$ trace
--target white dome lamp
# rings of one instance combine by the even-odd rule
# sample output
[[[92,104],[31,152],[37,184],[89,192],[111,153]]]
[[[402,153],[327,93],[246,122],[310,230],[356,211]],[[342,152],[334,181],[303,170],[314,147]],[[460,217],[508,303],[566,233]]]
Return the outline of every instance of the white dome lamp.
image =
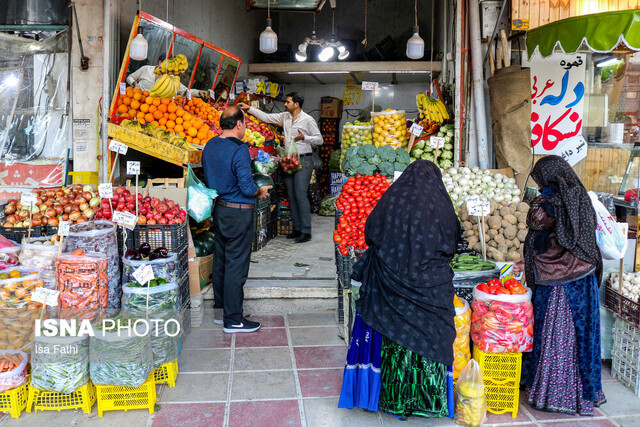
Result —
[[[414,6],[415,16],[415,25],[413,29],[413,34],[407,43],[406,52],[406,56],[411,59],[421,59],[424,55],[424,50],[425,44],[423,39],[419,35],[419,29],[417,19],[417,0],[415,0]]]
[[[303,62],[307,60],[307,55],[306,51],[308,43],[307,42],[305,38],[305,41],[299,45],[298,50],[295,55],[295,59],[300,62]]]
[[[342,44],[339,40],[337,49],[339,53],[338,56],[338,60],[344,60],[348,57],[350,53],[343,44]]]
[[[268,18],[266,22],[267,26],[265,30],[260,34],[259,41],[259,50],[265,54],[269,54],[273,53],[277,51],[278,39],[277,34],[273,31],[271,27],[272,23],[270,16],[270,0],[268,0]]]
[[[131,39],[129,54],[130,58],[135,60],[140,61],[147,59],[148,51],[148,44],[146,40],[143,36],[143,29],[139,25],[138,29],[138,33],[135,38]]]

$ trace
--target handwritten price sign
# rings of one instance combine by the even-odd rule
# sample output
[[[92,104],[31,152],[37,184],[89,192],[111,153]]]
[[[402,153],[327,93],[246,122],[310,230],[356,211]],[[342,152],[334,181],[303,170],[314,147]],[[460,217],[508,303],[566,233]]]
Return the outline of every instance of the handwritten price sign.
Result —
[[[467,198],[466,203],[467,207],[468,215],[473,216],[488,216],[490,213],[490,202],[481,200],[476,196]]]
[[[21,198],[20,204],[24,206],[35,206],[36,202],[37,202],[37,198],[35,193],[22,193]]]
[[[570,139],[563,145],[561,150],[557,154],[567,161],[572,167],[587,156],[587,143],[581,135]]]
[[[415,123],[413,123],[409,130],[410,133],[414,135],[419,137],[421,134],[423,130],[423,127]]]
[[[154,274],[151,266],[147,264],[142,264],[138,269],[133,272],[133,275],[137,282],[144,285],[155,278]]]
[[[99,195],[102,198],[112,198],[113,196],[113,188],[111,183],[102,183],[98,185],[98,189]]]
[[[70,228],[70,224],[69,221],[61,221],[59,222],[58,231],[57,235],[65,237],[69,235]]]
[[[31,301],[41,303],[48,306],[58,306],[58,301],[59,291],[55,290],[48,289],[41,287],[37,287],[31,295]]]
[[[140,162],[138,161],[127,161],[127,175],[139,175],[140,173]]]
[[[113,140],[111,140],[108,147],[110,151],[118,153],[124,155],[126,154],[128,150],[128,146],[121,142]]]
[[[374,82],[364,81],[362,83],[362,90],[370,90],[374,91],[378,89],[378,82]]]
[[[429,141],[429,147],[432,148],[443,148],[445,144],[445,138],[443,137],[431,137]]]

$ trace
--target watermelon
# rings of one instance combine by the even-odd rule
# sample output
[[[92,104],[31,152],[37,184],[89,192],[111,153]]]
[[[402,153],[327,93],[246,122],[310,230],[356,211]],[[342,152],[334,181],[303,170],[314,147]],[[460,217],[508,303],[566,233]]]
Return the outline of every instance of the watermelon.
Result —
[[[255,183],[258,187],[269,186],[273,186],[274,182],[272,178],[268,175],[263,174],[259,173],[255,173],[254,172],[253,177]]]
[[[215,245],[214,240],[214,233],[209,231],[205,231],[194,236],[194,244],[196,251],[196,256],[200,257],[209,255],[213,254]]]

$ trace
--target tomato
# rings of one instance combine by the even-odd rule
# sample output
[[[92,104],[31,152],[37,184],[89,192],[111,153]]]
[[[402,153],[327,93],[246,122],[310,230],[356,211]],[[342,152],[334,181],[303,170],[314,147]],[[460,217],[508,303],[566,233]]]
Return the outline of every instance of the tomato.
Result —
[[[338,234],[334,234],[334,242],[336,243],[340,243],[342,241],[342,237]]]
[[[501,286],[494,286],[496,287],[492,287],[493,292],[492,294],[496,295],[500,295],[504,294],[506,295],[510,295],[510,293],[508,290]]]
[[[509,290],[510,294],[514,295],[519,294],[526,294],[527,292],[526,288],[525,288],[521,285],[519,284],[513,287]]]
[[[482,283],[478,285],[476,289],[482,292],[486,293],[490,293],[489,286],[486,284],[488,283]]]
[[[505,281],[504,286],[507,290],[509,290],[513,287],[520,285],[520,283],[517,279],[511,278],[513,279],[507,279],[509,280]]]
[[[488,286],[502,286],[502,284],[499,279],[495,278],[492,278],[487,282]]]

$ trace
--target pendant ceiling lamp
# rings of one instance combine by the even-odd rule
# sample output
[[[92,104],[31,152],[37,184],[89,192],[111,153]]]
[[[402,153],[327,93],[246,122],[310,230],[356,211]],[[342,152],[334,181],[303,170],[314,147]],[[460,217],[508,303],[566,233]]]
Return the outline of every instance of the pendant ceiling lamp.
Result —
[[[406,56],[411,59],[421,59],[424,55],[424,50],[425,44],[423,39],[419,35],[419,30],[417,18],[417,0],[414,0],[414,6],[415,24],[413,30],[413,34],[407,43],[406,52]]]
[[[295,60],[302,62],[307,60],[307,49],[309,45],[313,45],[321,47],[321,51],[318,55],[318,60],[325,62],[330,60],[335,56],[336,50],[338,53],[337,60],[343,60],[347,58],[350,53],[340,41],[335,39],[335,5],[332,8],[332,35],[330,41],[326,41],[323,39],[318,39],[315,30],[315,13],[313,16],[313,29],[311,38],[307,37],[303,41],[299,46],[295,56]]]
[[[259,50],[265,54],[269,54],[273,53],[277,51],[278,39],[277,34],[273,31],[271,27],[272,23],[270,16],[270,0],[268,0],[268,17],[266,22],[267,26],[265,30],[260,34],[259,41]]]

